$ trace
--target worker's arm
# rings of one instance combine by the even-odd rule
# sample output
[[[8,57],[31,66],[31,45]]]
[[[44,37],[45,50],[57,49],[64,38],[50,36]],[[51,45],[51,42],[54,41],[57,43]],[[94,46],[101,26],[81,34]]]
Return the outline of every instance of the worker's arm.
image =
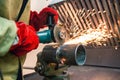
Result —
[[[14,21],[8,20],[2,17],[0,17],[0,56],[2,56],[6,55],[6,54],[9,50],[9,49],[13,43],[14,40],[16,35],[17,29],[16,25]]]
[[[26,25],[25,23],[21,22],[17,22],[5,19],[1,17],[0,18],[0,56],[4,56],[8,51],[10,51],[17,56],[21,56],[25,54],[34,49],[36,49],[39,43],[39,39],[37,33],[36,35],[36,31],[40,29],[40,28],[44,28],[41,26],[45,26],[46,24],[46,22],[48,14],[49,13],[54,14],[50,10],[50,8],[45,8],[47,9],[42,9],[44,10],[37,15],[37,16],[33,16],[33,18],[32,18],[30,20],[31,24],[30,22],[31,25]],[[36,20],[37,17],[38,15],[39,17],[40,18]],[[33,23],[32,24],[31,20],[32,19]],[[42,42],[41,39],[40,41]],[[16,41],[17,39],[17,43]]]
[[[14,54],[18,56],[19,56],[23,55],[36,48],[37,48],[37,47],[39,43],[38,36],[36,34],[36,30],[35,32],[34,28],[29,25],[24,24],[26,23],[21,22],[17,22],[3,18],[4,17],[0,17],[0,56],[2,56],[6,55],[8,51],[10,51]]]

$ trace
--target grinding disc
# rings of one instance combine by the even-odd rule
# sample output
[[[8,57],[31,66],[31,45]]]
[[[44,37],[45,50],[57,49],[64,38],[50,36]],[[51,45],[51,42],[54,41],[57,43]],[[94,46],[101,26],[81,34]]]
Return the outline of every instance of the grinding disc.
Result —
[[[69,36],[67,32],[62,24],[57,24],[54,28],[54,37],[56,42],[60,44],[62,44],[68,40],[69,38]]]

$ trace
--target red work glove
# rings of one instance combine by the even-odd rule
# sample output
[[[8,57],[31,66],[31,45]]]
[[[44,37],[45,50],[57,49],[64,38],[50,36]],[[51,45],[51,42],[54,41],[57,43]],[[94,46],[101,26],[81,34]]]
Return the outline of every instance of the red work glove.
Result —
[[[47,19],[48,15],[53,15],[54,17],[54,24],[56,24],[58,20],[58,14],[56,10],[52,8],[48,7],[44,8],[40,13],[35,12],[37,11],[32,12],[31,10],[30,17],[30,25],[34,26],[34,27],[37,32],[40,28],[44,28],[45,26],[43,25],[47,25],[46,22],[47,24]]]
[[[18,29],[17,33],[18,39],[19,37],[18,43],[12,46],[10,50],[10,51],[16,55],[17,56],[21,56],[25,54],[34,49],[36,49],[39,43],[39,40],[36,34],[36,32],[33,27],[32,27],[29,25],[27,25],[21,22],[17,22],[16,24]]]

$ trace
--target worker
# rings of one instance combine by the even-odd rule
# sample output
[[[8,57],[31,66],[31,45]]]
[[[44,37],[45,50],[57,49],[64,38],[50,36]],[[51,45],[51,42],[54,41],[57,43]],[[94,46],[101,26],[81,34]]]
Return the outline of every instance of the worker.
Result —
[[[30,0],[0,0],[0,80],[23,80],[22,73],[22,66],[24,63],[26,56],[26,54],[32,50],[37,48],[40,41],[41,42],[46,42],[38,39],[42,39],[36,34],[39,29],[44,27],[47,26],[47,19],[48,15],[52,15],[53,16],[54,24],[56,24],[58,19],[58,16],[57,11],[52,8],[48,7],[44,8],[41,12],[38,13],[34,11],[30,11]],[[50,39],[49,42],[51,41]],[[41,2],[40,4],[42,4]]]

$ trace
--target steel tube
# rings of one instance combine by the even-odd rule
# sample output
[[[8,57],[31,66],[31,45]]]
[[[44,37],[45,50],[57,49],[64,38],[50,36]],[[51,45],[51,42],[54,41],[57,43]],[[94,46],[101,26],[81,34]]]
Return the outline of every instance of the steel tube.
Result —
[[[79,44],[68,44],[66,45],[60,45],[62,46],[54,45],[46,45],[43,49],[42,53],[39,55],[38,56],[39,59],[41,59],[47,63],[60,63],[63,57],[65,60],[64,64],[69,65],[84,65],[86,59],[86,55],[85,52],[86,54],[85,50],[84,46],[83,46]]]
[[[65,64],[70,65],[84,65],[86,59],[86,55],[85,52],[86,54],[85,49],[82,45],[78,44],[66,44],[68,45],[63,45],[58,48],[56,54],[57,54],[57,58],[62,59],[60,58],[65,58],[66,59]]]

